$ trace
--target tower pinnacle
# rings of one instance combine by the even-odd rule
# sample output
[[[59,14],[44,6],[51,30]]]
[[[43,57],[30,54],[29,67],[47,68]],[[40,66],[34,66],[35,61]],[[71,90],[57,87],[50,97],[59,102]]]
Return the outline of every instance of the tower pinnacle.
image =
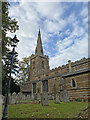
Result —
[[[35,52],[35,54],[39,55],[43,55],[43,50],[41,38],[40,27],[39,29],[38,36],[36,49]]]

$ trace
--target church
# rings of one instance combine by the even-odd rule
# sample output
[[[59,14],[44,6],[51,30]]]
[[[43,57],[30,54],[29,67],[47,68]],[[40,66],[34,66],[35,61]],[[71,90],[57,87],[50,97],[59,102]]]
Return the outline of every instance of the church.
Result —
[[[43,94],[43,93],[47,93],[49,99],[55,99],[56,94],[59,94],[60,96],[60,101],[66,101],[64,100],[68,99],[68,101],[73,101],[77,99],[79,99],[82,101],[89,101],[90,103],[90,85],[89,87],[90,82],[89,78],[90,70],[90,66],[89,68],[90,62],[90,58],[83,58],[80,60],[73,62],[70,60],[69,59],[66,65],[59,66],[58,68],[57,68],[50,70],[49,63],[49,57],[46,55],[44,55],[43,50],[41,37],[40,28],[38,34],[36,49],[35,50],[35,54],[32,54],[30,57],[30,66],[28,76],[28,80],[19,88],[21,88],[21,92],[26,95],[30,95],[34,97],[34,99],[40,99],[37,97]]]

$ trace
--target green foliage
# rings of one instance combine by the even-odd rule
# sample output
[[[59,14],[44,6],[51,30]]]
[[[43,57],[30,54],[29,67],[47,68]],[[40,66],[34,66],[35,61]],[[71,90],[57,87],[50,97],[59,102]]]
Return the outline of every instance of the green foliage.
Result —
[[[83,101],[79,98],[75,98],[75,101],[79,102]]]
[[[30,60],[30,58],[28,57],[24,57],[22,61],[19,62],[19,73],[17,77],[17,80],[19,84],[22,84],[28,80],[29,69],[30,65],[29,66]]]
[[[11,53],[10,55],[11,51],[10,47],[12,43],[11,39],[13,39],[6,34],[9,32],[14,33],[15,31],[19,29],[19,25],[18,27],[16,19],[12,19],[10,18],[8,8],[10,5],[8,2],[2,2],[2,91],[3,95],[5,95],[7,90],[8,81],[10,72],[11,58]],[[17,58],[18,54],[19,53],[15,52],[13,64],[13,74],[16,74],[17,71],[16,70],[18,62]],[[12,83],[13,81],[14,82],[13,84],[15,83],[16,87],[17,86],[15,82],[14,81],[13,77],[12,79]],[[12,89],[11,91],[13,91]]]
[[[60,102],[60,104],[55,104],[53,100],[51,100],[50,102],[49,100],[49,105],[47,106],[43,106],[40,104],[33,104],[29,102],[31,101],[28,101],[28,102],[24,104],[25,103],[21,104],[9,105],[8,110],[8,117],[11,118],[77,118],[78,114],[84,109],[87,108],[88,104],[89,103],[83,102],[67,102],[69,103]]]
[[[11,38],[7,36],[7,32],[15,33],[14,32],[19,29],[19,25],[18,27],[16,19],[12,19],[7,15],[9,14],[8,7],[11,5],[7,2],[2,2],[2,54],[3,56],[6,55],[8,49],[7,46],[10,46],[11,42]]]

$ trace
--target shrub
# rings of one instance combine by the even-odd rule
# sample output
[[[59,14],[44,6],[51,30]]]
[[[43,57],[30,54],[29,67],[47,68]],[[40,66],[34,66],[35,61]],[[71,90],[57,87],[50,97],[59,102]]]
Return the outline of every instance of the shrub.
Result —
[[[86,99],[84,99],[84,102],[86,102]]]
[[[83,101],[79,98],[75,98],[75,101],[79,102]]]

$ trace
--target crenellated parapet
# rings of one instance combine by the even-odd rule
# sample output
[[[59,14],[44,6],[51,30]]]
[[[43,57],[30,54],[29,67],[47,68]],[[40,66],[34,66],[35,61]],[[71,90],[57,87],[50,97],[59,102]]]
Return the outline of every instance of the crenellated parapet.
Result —
[[[48,74],[53,75],[57,73],[61,73],[62,74],[63,73],[75,71],[80,69],[88,67],[88,63],[90,62],[90,58],[84,58],[86,57],[82,58],[81,60],[74,61],[76,62],[71,62],[71,60],[68,60],[68,64],[57,67],[54,68],[50,70]]]

